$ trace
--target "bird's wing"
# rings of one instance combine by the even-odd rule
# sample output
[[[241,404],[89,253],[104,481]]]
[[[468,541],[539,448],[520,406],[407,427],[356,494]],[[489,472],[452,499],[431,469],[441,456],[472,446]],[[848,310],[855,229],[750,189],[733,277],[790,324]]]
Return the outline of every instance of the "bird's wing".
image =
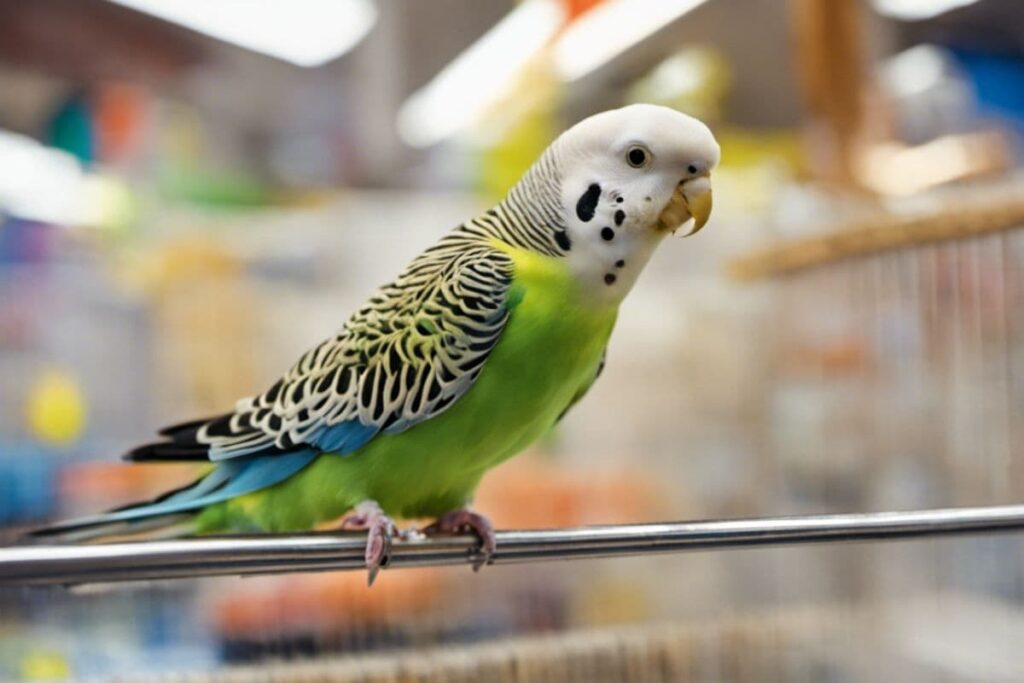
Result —
[[[513,267],[510,257],[485,243],[456,231],[422,254],[395,281],[381,288],[368,303],[351,317],[339,333],[303,355],[295,365],[264,394],[240,401],[233,412],[215,418],[176,425],[163,430],[164,441],[139,447],[125,456],[130,460],[226,460],[306,450],[344,454],[356,450],[378,434],[399,432],[441,413],[464,395],[479,375],[508,321]]]
[[[567,406],[563,410],[556,420],[556,424],[562,420],[565,416],[588,392],[593,385],[603,372],[605,366],[607,354],[607,348],[602,354],[594,375],[586,384],[580,387]]]

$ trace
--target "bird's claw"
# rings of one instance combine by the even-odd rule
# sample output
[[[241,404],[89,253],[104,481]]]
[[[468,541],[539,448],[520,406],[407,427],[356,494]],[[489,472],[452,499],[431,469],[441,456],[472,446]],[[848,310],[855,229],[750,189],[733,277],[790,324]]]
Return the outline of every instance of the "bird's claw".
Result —
[[[496,536],[493,526],[487,517],[467,509],[460,509],[444,514],[421,531],[426,535],[463,533],[468,532],[474,534],[480,540],[479,555],[472,564],[474,572],[478,571],[483,565],[492,563],[492,558],[496,550]]]
[[[365,501],[354,508],[353,513],[346,517],[341,524],[341,529],[355,529],[367,531],[367,541],[365,553],[365,561],[368,572],[368,586],[372,586],[376,579],[381,568],[386,566],[388,562],[393,538],[397,535],[397,528],[393,520],[387,516],[375,501]]]

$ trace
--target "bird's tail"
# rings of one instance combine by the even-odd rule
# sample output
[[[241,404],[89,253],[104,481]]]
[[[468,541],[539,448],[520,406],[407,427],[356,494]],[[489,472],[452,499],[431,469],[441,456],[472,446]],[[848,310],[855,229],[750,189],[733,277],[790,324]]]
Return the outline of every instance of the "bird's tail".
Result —
[[[81,544],[110,542],[163,540],[194,535],[195,531],[194,521],[195,515],[184,515],[178,514],[130,522],[106,522],[98,521],[72,526],[63,522],[29,531],[22,540],[29,544],[49,543],[54,541],[64,544]]]
[[[153,500],[131,505],[100,514],[60,522],[29,532],[29,539],[45,539],[75,542],[100,541],[128,536],[135,537],[166,538],[194,533],[194,520],[203,509],[280,483],[300,471],[317,457],[319,451],[309,448],[303,448],[286,453],[220,462],[206,474],[191,484],[164,494]]]
[[[27,543],[43,543],[55,541],[63,543],[91,543],[95,542],[157,540],[187,536],[195,533],[194,521],[198,511],[161,512],[162,505],[174,497],[195,489],[202,482],[202,478],[184,487],[168,492],[155,499],[132,504],[95,515],[61,521],[28,531],[24,538]]]

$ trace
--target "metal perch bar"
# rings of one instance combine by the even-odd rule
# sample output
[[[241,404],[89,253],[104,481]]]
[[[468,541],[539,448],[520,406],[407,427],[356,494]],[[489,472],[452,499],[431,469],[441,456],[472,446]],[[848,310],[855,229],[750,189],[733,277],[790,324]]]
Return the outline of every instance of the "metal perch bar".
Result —
[[[495,564],[735,548],[756,546],[858,541],[1024,530],[1024,505],[914,511],[661,523],[564,529],[497,532],[498,551],[492,558]],[[74,584],[213,576],[362,569],[366,535],[355,532],[323,532],[299,535],[270,535],[190,538],[177,540],[74,546],[20,546],[0,548],[0,586]],[[431,537],[416,535],[394,541],[388,567],[434,566],[472,563],[478,557],[477,540],[471,536]]]

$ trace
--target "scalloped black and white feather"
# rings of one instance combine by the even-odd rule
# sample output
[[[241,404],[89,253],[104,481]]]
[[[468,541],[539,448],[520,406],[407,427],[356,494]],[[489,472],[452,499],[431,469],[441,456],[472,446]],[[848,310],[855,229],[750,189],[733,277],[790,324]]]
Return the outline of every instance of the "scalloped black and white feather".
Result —
[[[551,147],[499,206],[458,227],[416,258],[396,280],[380,288],[345,324],[337,334],[305,353],[282,378],[263,394],[239,401],[231,414],[173,426],[160,432],[167,440],[138,447],[125,456],[130,460],[223,460],[293,451],[311,446],[322,452],[350,453],[379,433],[397,433],[444,411],[465,394],[481,372],[509,317],[507,296],[513,277],[512,260],[492,243],[495,239],[545,255],[562,256],[567,252],[564,223],[556,204],[559,190],[556,149]]]

